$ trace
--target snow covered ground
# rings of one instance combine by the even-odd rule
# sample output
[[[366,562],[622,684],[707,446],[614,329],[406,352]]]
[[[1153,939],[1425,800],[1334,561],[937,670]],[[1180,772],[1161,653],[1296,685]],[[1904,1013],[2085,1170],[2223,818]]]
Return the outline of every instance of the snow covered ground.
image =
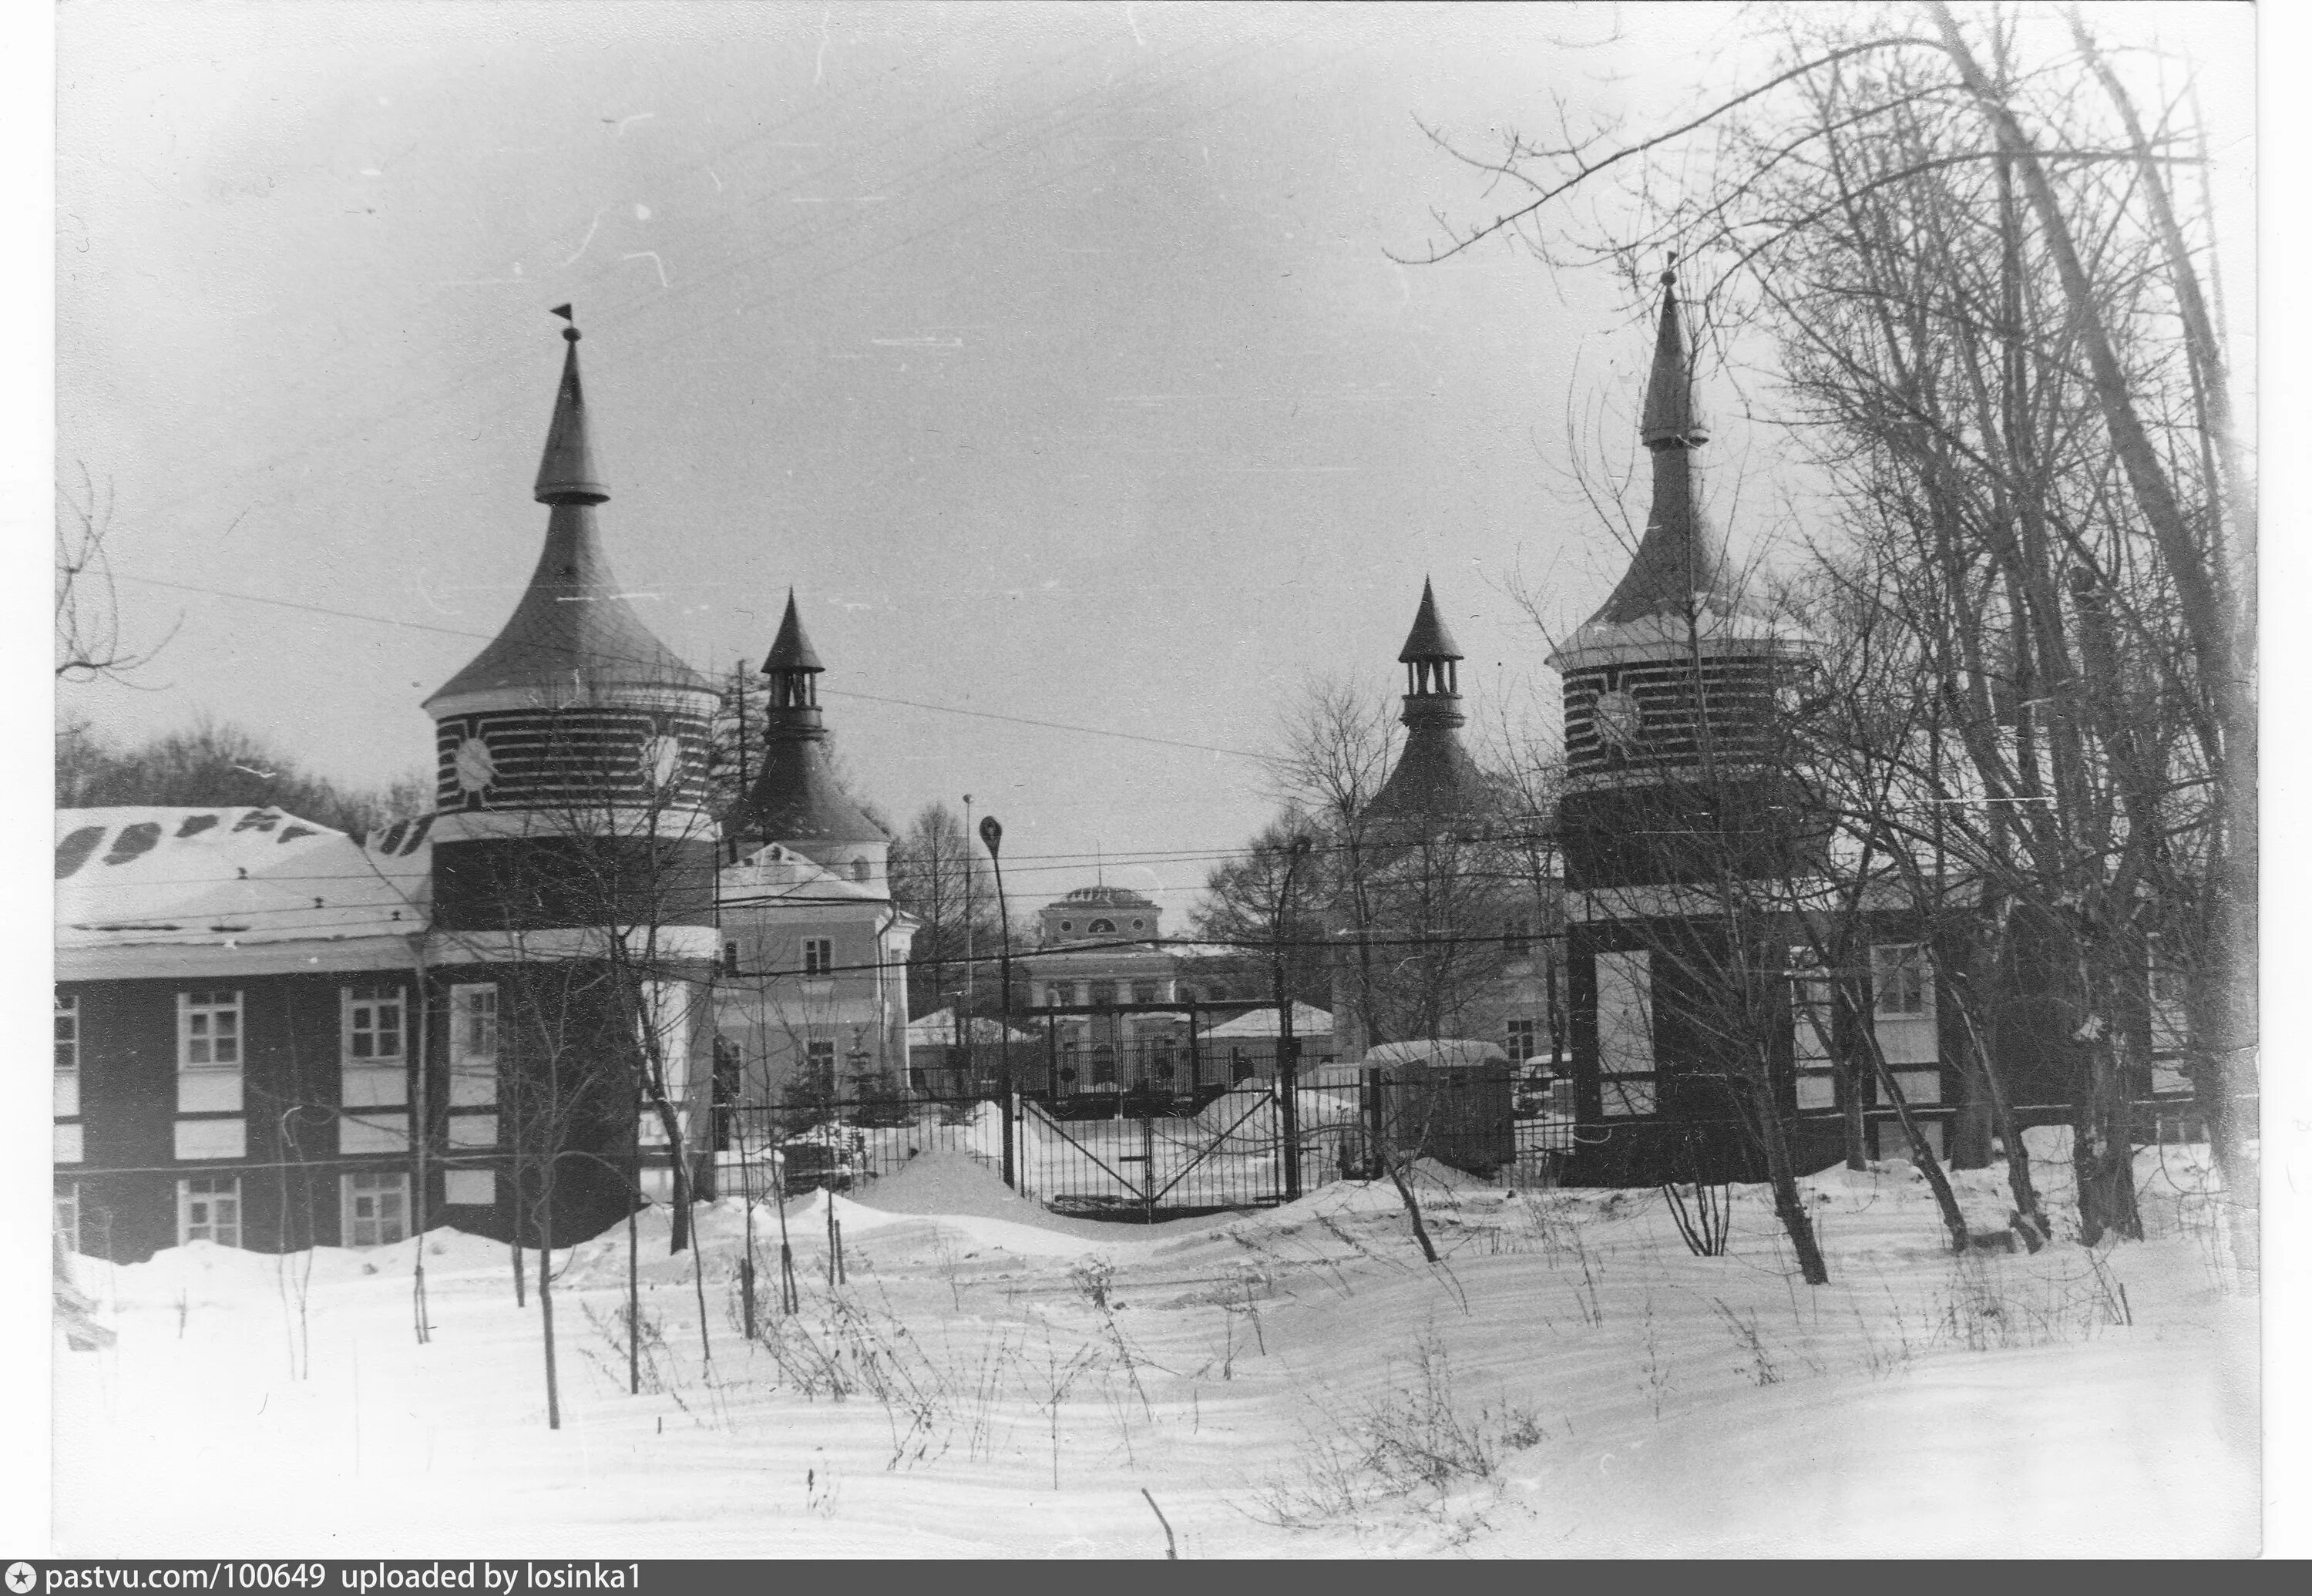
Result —
[[[1422,1191],[1446,1265],[1423,1264],[1393,1189],[1344,1182],[1270,1212],[1136,1227],[1055,1215],[1014,1196],[965,1154],[933,1153],[854,1192],[790,1205],[802,1311],[776,1315],[777,1211],[753,1211],[766,1329],[751,1344],[738,1329],[747,1211],[733,1199],[703,1212],[706,1358],[691,1255],[668,1258],[662,1212],[642,1223],[645,1390],[626,1392],[623,1232],[556,1256],[564,1428],[547,1429],[538,1299],[515,1305],[505,1249],[444,1231],[424,1238],[432,1339],[415,1337],[411,1274],[417,1243],[276,1258],[196,1244],[131,1267],[78,1261],[119,1341],[57,1361],[56,1548],[59,1555],[558,1556],[1164,1556],[1167,1519],[1182,1556],[2246,1555],[2257,1547],[2255,1301],[2228,1288],[2195,1158],[2174,1147],[2141,1157],[2149,1242],[1953,1260],[1924,1188],[1905,1165],[1808,1179],[1835,1282],[1800,1285],[1762,1189],[1737,1191],[1730,1257],[1692,1258],[1657,1192],[1510,1192],[1432,1170]],[[2004,1219],[2003,1171],[1957,1176],[1971,1220],[1989,1229]],[[848,1282],[825,1280],[828,1205],[842,1225]],[[2039,1177],[2064,1206],[2067,1171],[2051,1160]]]

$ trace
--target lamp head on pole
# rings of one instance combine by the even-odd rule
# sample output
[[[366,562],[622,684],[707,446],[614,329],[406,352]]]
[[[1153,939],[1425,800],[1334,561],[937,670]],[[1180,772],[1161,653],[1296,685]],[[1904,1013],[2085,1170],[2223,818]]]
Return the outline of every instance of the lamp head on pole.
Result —
[[[979,836],[991,855],[999,855],[1003,829],[993,815],[983,818],[978,828]]]

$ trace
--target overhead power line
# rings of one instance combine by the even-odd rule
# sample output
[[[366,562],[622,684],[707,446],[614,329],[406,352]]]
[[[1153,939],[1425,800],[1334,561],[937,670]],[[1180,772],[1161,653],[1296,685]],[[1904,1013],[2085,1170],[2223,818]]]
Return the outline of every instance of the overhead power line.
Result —
[[[836,688],[821,688],[822,696],[905,706],[948,715],[1190,750],[1269,764],[1274,757],[1248,750],[1108,728],[1082,725]],[[129,573],[118,573],[119,579],[179,591],[378,625],[454,636],[486,643],[495,640],[494,634],[347,610],[267,596],[227,591]]]

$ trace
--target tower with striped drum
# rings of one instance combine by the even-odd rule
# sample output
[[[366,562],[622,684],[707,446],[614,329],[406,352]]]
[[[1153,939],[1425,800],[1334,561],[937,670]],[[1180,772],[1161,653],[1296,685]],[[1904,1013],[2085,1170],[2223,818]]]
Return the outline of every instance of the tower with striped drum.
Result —
[[[425,703],[436,725],[437,804],[434,821],[429,990],[442,1021],[430,1084],[444,1153],[443,1217],[464,1227],[530,1233],[539,1220],[544,1163],[552,1163],[552,1225],[557,1241],[590,1233],[626,1211],[637,1171],[687,1118],[693,1053],[705,1057],[704,987],[714,965],[716,830],[705,805],[708,734],[717,699],[712,687],[653,635],[626,599],[604,555],[597,513],[609,496],[592,454],[574,324],[566,329],[564,367],[534,496],[549,509],[544,547],[526,590],[495,639]]]

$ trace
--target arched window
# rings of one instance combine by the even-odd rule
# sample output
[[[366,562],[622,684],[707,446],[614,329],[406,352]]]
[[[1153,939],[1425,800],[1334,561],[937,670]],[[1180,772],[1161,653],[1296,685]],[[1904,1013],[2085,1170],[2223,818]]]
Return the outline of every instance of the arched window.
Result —
[[[1113,921],[1104,918],[1091,921],[1087,929],[1090,933],[1095,934],[1112,934],[1115,931],[1115,925]]]

